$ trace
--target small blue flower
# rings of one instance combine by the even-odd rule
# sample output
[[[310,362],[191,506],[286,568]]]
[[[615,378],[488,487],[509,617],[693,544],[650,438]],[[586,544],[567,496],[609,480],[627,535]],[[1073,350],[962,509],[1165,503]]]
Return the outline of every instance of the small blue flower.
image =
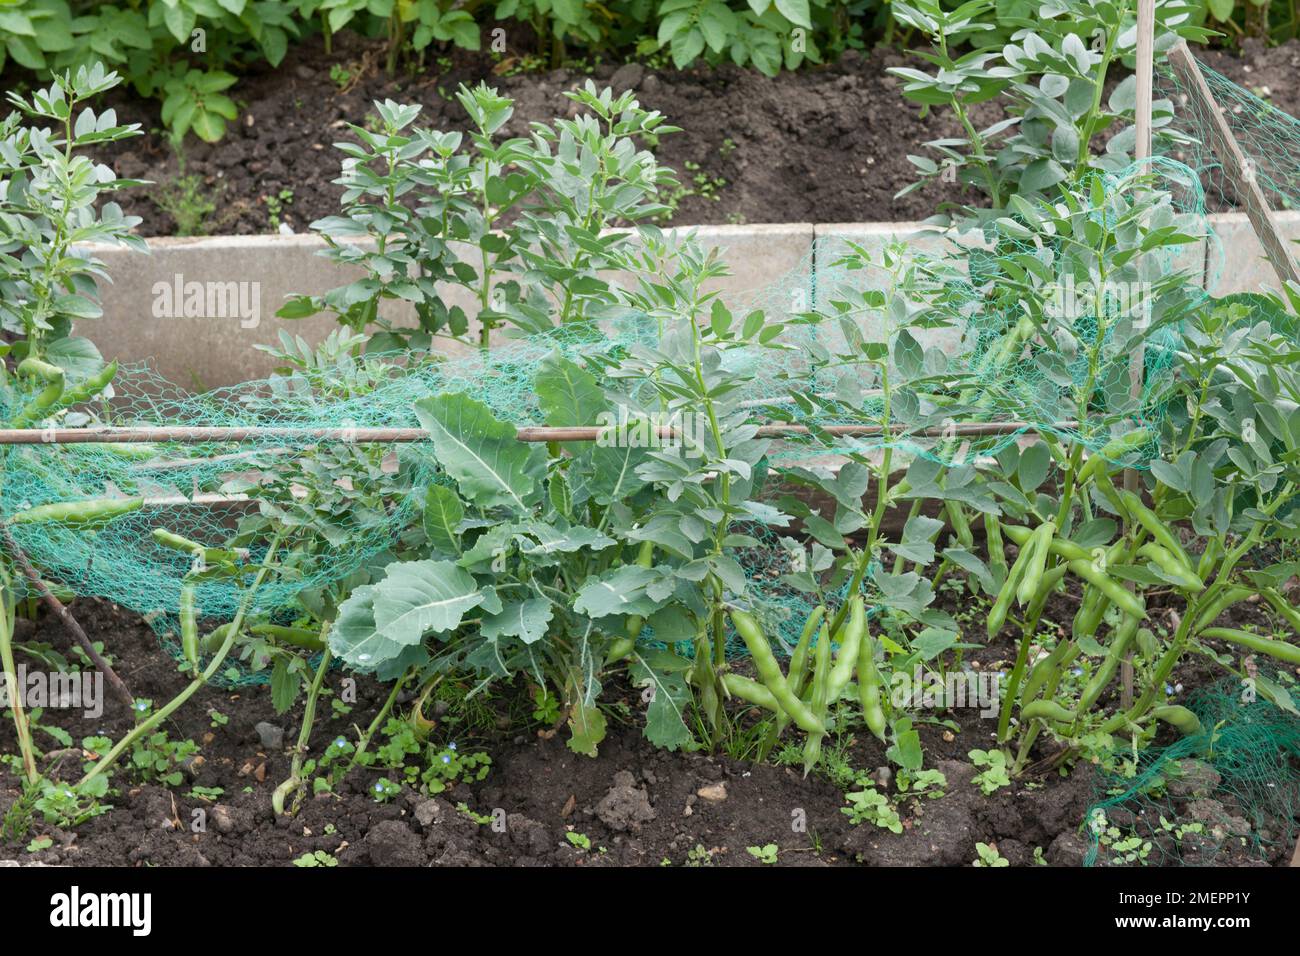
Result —
[[[1172,685],[1166,683],[1165,688],[1165,692],[1167,695],[1171,695],[1174,693],[1174,689]]]
[[[334,742],[335,746],[341,747],[345,746],[347,742],[343,736],[338,736]]]
[[[457,746],[455,742],[452,742],[448,745],[448,749],[455,751],[457,750]]]
[[[1081,668],[1073,668],[1071,673],[1075,676],[1081,676],[1083,672]]]
[[[384,788],[381,783],[376,783],[374,788],[376,792],[382,792]]]
[[[450,764],[451,760],[450,756],[444,754],[441,761],[445,764]]]

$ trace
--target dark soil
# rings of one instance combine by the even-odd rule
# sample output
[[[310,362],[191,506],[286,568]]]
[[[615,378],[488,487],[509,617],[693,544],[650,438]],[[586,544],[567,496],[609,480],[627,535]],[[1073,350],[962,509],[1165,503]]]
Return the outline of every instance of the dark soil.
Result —
[[[900,810],[905,830],[897,835],[869,824],[850,825],[841,789],[817,775],[806,780],[793,768],[653,749],[633,721],[615,720],[596,760],[570,753],[563,734],[535,728],[513,737],[500,730],[469,743],[490,753],[493,765],[485,780],[429,797],[406,788],[392,802],[377,803],[371,790],[382,771],[358,768],[335,793],[308,798],[297,818],[276,820],[270,808],[270,793],[290,771],[287,751],[262,746],[255,726],[263,720],[284,729],[286,742],[296,739],[301,709],[277,718],[266,687],[201,690],[165,726],[172,741],[191,739],[202,746],[182,786],[173,789],[141,781],[130,769],[117,772],[112,811],[68,832],[37,822],[28,835],[0,844],[0,857],[76,865],[285,865],[306,853],[324,849],[344,865],[761,865],[746,849],[777,843],[781,865],[970,865],[977,841],[992,844],[1014,865],[1032,865],[1036,847],[1051,865],[1080,865],[1087,846],[1079,829],[1098,786],[1090,766],[1029,776],[987,798],[972,786],[968,750],[989,746],[990,724],[973,710],[950,710],[948,727],[934,721],[920,726],[928,764],[947,775],[948,789],[942,799],[905,801]],[[145,622],[102,601],[81,600],[74,607],[92,639],[104,640],[134,694],[162,704],[186,683]],[[362,678],[351,714],[340,718],[324,703],[311,739],[310,752],[319,753],[332,738],[369,724],[385,693],[378,685]],[[41,721],[65,727],[76,741],[99,732],[118,739],[131,724],[124,708],[110,698],[101,720],[85,721],[79,711],[48,709]],[[882,746],[864,733],[847,744],[851,766],[888,774]],[[58,622],[43,616],[35,626],[24,622],[18,639],[44,642],[66,651],[68,640]],[[1014,649],[1005,638],[968,656],[972,667],[1007,669]],[[1190,688],[1222,676],[1199,662],[1176,676]],[[16,777],[0,771],[0,814],[20,793]],[[64,778],[74,778],[84,754],[72,752],[61,763]],[[50,849],[27,853],[27,840],[40,833],[54,839]],[[15,753],[12,725],[0,724],[0,750]],[[1074,614],[1068,594],[1051,610],[1059,620]],[[632,713],[637,703],[630,689],[612,712]],[[223,789],[212,801],[193,795],[192,787]],[[499,697],[499,726],[506,725],[510,701]],[[335,671],[326,686],[337,690],[346,675]],[[1221,862],[1258,863],[1241,853]],[[957,596],[945,591],[940,603],[956,605]],[[1248,607],[1241,624],[1263,615]],[[213,709],[230,719],[213,727]],[[1050,765],[1051,751],[1040,749],[1035,755]],[[591,842],[589,851],[572,843],[583,836]],[[56,748],[38,732],[41,746]]]
[[[756,222],[907,220],[926,218],[943,195],[937,189],[894,200],[893,195],[912,180],[912,167],[905,157],[924,141],[957,133],[957,125],[934,115],[924,118],[899,96],[899,83],[884,68],[906,62],[899,52],[852,53],[832,67],[769,78],[741,69],[676,71],[647,69],[639,64],[494,76],[494,62],[476,54],[456,55],[449,68],[394,79],[373,66],[345,93],[330,78],[330,65],[343,62],[356,70],[370,52],[360,37],[327,58],[314,38],[293,50],[279,69],[250,74],[233,91],[242,108],[239,123],[222,142],[207,146],[190,137],[185,152],[185,172],[198,175],[217,204],[205,231],[241,234],[272,232],[266,199],[293,190],[279,218],[300,233],[312,220],[337,212],[339,155],[331,145],[354,138],[344,123],[364,124],[375,99],[422,103],[421,123],[439,129],[464,129],[465,115],[453,95],[459,84],[485,80],[516,100],[514,115],[501,136],[527,135],[530,123],[570,114],[565,92],[591,79],[620,88],[635,87],[644,106],[661,112],[684,132],[664,137],[657,151],[662,162],[674,168],[686,190],[671,221],[677,224]],[[119,174],[164,185],[176,179],[179,163],[164,139],[154,133],[119,145],[114,164]],[[157,186],[136,191],[125,204],[129,213],[143,217],[142,234],[171,235],[176,224],[148,198]],[[116,105],[122,118],[157,128],[156,105],[120,96]]]
[[[442,129],[463,128],[463,112],[451,96],[459,84],[486,80],[516,100],[515,114],[502,135],[526,135],[530,121],[549,121],[572,105],[561,94],[592,78],[601,84],[636,89],[643,105],[660,111],[685,131],[662,139],[660,160],[676,170],[685,188],[671,221],[680,225],[708,223],[907,221],[926,219],[940,202],[966,199],[940,183],[898,199],[894,195],[915,178],[906,154],[925,152],[922,143],[959,133],[955,123],[942,113],[923,116],[900,95],[898,82],[885,68],[911,62],[905,53],[883,48],[862,55],[853,51],[831,66],[768,78],[739,68],[680,71],[651,69],[638,64],[498,75],[501,65],[476,54],[458,53],[447,66],[393,79],[372,65],[375,52],[359,37],[350,37],[326,57],[315,38],[293,49],[281,67],[251,72],[232,90],[242,109],[239,122],[222,142],[210,145],[188,138],[183,172],[197,177],[216,208],[197,229],[208,233],[250,234],[273,232],[272,211],[278,201],[280,222],[300,233],[314,220],[337,211],[339,155],[331,144],[353,138],[345,123],[364,124],[376,98],[422,103],[421,123]],[[124,196],[127,212],[143,217],[143,235],[174,235],[177,223],[154,200],[174,186],[181,166],[158,131],[157,104],[119,95],[114,104],[124,120],[142,123],[149,135],[116,145],[109,155],[119,175],[154,182]],[[1300,43],[1293,41],[1276,49],[1249,42],[1239,56],[1217,51],[1203,52],[1204,61],[1293,115],[1300,112]],[[344,93],[329,77],[332,64],[346,65],[358,77]],[[1001,117],[996,103],[979,106],[975,121],[987,125]]]

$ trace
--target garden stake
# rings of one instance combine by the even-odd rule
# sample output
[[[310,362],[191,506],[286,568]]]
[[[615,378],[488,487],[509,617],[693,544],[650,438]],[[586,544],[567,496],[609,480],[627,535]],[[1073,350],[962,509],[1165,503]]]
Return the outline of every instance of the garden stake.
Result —
[[[1152,150],[1153,89],[1155,13],[1156,0],[1138,0],[1136,50],[1135,154],[1135,161],[1140,162],[1150,158]],[[1131,398],[1140,399],[1145,379],[1145,346],[1140,344],[1131,357],[1129,369]],[[1134,679],[1133,656],[1131,651],[1124,655],[1120,663],[1121,681],[1121,708],[1131,707],[1134,694]],[[1135,493],[1138,488],[1138,476],[1133,468],[1125,468],[1123,475],[1123,487],[1127,493]],[[1134,590],[1132,583],[1126,583],[1126,590]]]
[[[164,442],[185,443],[240,443],[274,439],[293,439],[350,443],[409,443],[430,441],[429,433],[423,428],[347,428],[186,426],[152,426],[148,427],[106,427],[51,429],[0,429],[0,445],[27,444],[130,444]],[[889,434],[948,439],[955,435],[980,436],[1015,434],[1045,427],[1028,422],[981,422],[931,427],[909,431],[904,428],[890,428]],[[851,437],[878,437],[886,431],[877,425],[828,425],[815,429],[795,424],[767,424],[758,427],[756,437],[777,438],[821,433]],[[517,428],[516,440],[528,443],[568,442],[596,442],[608,429],[597,426],[547,427],[543,425]],[[654,430],[658,438],[678,438],[677,430],[669,426],[657,426]],[[1079,424],[1073,420],[1053,423],[1050,428],[1062,430],[1073,429]]]
[[[21,569],[29,582],[49,608],[55,613],[105,679],[109,686],[130,712],[133,707],[135,699],[124,682],[115,672],[109,663],[96,649],[72,613],[48,588],[12,535],[7,525],[0,523],[0,533],[5,547]]]

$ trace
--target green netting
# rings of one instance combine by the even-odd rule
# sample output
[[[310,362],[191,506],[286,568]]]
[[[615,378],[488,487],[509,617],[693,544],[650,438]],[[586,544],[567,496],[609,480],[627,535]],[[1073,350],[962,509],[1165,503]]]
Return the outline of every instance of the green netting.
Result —
[[[1099,775],[1098,796],[1085,818],[1090,844],[1086,865],[1218,865],[1256,861],[1275,863],[1290,856],[1300,833],[1300,718],[1256,694],[1250,680],[1230,679],[1193,693],[1187,704],[1200,719],[1204,731],[1162,748],[1151,747],[1134,754],[1117,753],[1113,769]],[[1295,687],[1295,679],[1284,673],[1265,678],[1284,690]]]
[[[1300,133],[1300,120],[1201,63],[1200,70],[1224,120],[1247,161],[1246,176],[1253,178],[1274,210],[1300,209],[1300,167],[1296,162]],[[1201,98],[1191,95],[1184,82],[1168,67],[1156,75],[1156,93],[1164,98],[1163,113],[1167,119],[1159,127],[1163,153],[1196,171],[1205,186],[1207,212],[1231,211],[1239,207],[1238,184],[1231,181],[1222,158],[1214,152],[1208,132],[1213,120]]]
[[[1202,63],[1200,69],[1220,115],[1245,158],[1244,178],[1257,184],[1272,211],[1300,210],[1300,121]],[[1215,141],[1210,132],[1215,119],[1202,97],[1192,94],[1187,85],[1170,66],[1156,72],[1156,130],[1157,151],[1193,170],[1204,192],[1204,207],[1207,213],[1242,211],[1242,182],[1235,181],[1226,163],[1211,144]],[[1214,244],[1207,251],[1205,270],[1207,290],[1214,291],[1225,278],[1225,259],[1222,247]]]
[[[807,265],[751,298],[751,305],[788,320],[781,351],[753,347],[728,351],[725,359],[748,383],[735,398],[752,406],[756,419],[815,425],[861,424],[876,415],[881,399],[870,369],[861,362],[860,341],[890,342],[904,322],[915,329],[922,373],[944,372],[956,385],[949,393],[909,392],[909,434],[841,437],[830,444],[782,441],[772,451],[772,468],[796,463],[832,465],[846,453],[877,454],[890,445],[900,466],[916,455],[964,467],[1032,431],[1051,432],[1094,450],[1135,424],[1157,422],[1178,328],[1169,325],[1148,337],[1143,395],[1127,400],[1130,356],[1105,337],[1099,367],[1090,370],[1086,354],[1097,334],[1099,310],[1132,309],[1133,303],[1044,286],[1074,310],[1074,353],[1012,334],[1025,314],[1025,302],[1005,292],[1007,270],[1034,260],[1045,274],[1089,276],[1094,267],[1067,241],[1014,241],[991,229],[985,236],[933,241],[933,251],[892,245],[859,246],[832,238],[819,241]],[[291,529],[313,510],[328,512],[337,529],[333,538],[290,551],[275,576],[256,593],[251,613],[264,619],[293,613],[299,595],[344,579],[377,560],[417,518],[424,486],[441,479],[430,446],[259,437],[237,443],[126,445],[52,444],[7,447],[0,499],[1,516],[44,504],[123,496],[145,498],[145,507],[91,530],[48,524],[14,524],[13,536],[46,575],[81,594],[102,596],[152,617],[161,633],[171,632],[189,557],[156,544],[150,532],[161,527],[215,548],[232,545],[246,549],[243,573],[199,580],[196,601],[206,619],[221,621],[234,614],[267,547],[266,525],[249,517],[259,515]],[[497,417],[520,426],[541,423],[533,381],[542,362],[552,354],[607,364],[628,348],[654,346],[661,320],[629,312],[603,327],[573,326],[468,352],[419,357],[339,354],[308,369],[198,395],[187,395],[141,367],[122,369],[103,420],[115,426],[211,426],[334,429],[419,426],[412,405],[425,396],[462,391],[487,404]],[[1092,221],[1113,224],[1143,190],[1159,197],[1152,215],[1192,235],[1207,236],[1197,176],[1170,160],[1156,160],[1087,182],[1078,192]],[[761,551],[741,559],[791,642],[807,609],[806,599],[782,586],[777,565],[786,558],[776,529],[757,528]],[[1173,307],[1186,308],[1200,299],[1199,264],[1182,253],[1157,250],[1126,265],[1118,278],[1136,286],[1186,272]],[[1090,374],[1110,384],[1100,405],[1075,409],[1074,389]],[[1024,426],[999,434],[953,438],[950,425],[1020,422]],[[1154,444],[1125,461],[1139,465],[1155,451]],[[799,318],[812,311],[830,317],[816,325]],[[904,299],[892,294],[904,282],[910,291]],[[816,401],[794,402],[794,390]],[[851,351],[859,360],[831,358]]]

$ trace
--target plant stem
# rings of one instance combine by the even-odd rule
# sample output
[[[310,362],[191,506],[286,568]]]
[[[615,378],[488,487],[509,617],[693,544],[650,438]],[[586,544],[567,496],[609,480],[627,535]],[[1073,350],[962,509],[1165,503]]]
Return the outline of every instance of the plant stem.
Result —
[[[22,702],[13,653],[13,622],[10,614],[12,593],[6,576],[0,571],[0,663],[2,663],[9,702],[28,783],[34,783],[39,779],[30,729]]]
[[[277,816],[284,814],[284,802],[289,793],[295,793],[291,814],[296,814],[300,806],[303,782],[301,776],[303,758],[307,749],[314,720],[317,701],[332,660],[332,654],[327,645],[322,655],[306,698],[300,731],[292,759],[290,777],[280,785],[272,795],[272,807]],[[325,641],[331,623],[327,621],[322,625],[321,636]]]
[[[279,530],[272,539],[266,555],[251,586],[244,596],[233,620],[226,638],[206,669],[166,705],[146,720],[140,723],[90,769],[77,784],[82,787],[96,776],[103,773],[115,763],[127,749],[178,709],[217,672],[238,636],[253,598],[271,570],[271,565],[284,533]]]
[[[360,739],[348,767],[348,771],[354,768],[367,749],[371,740],[391,711],[402,688],[410,677],[412,672],[408,670],[394,685],[381,709],[376,715],[367,729]]]
[[[1045,590],[1036,597],[1031,605],[1022,630],[1022,636],[1016,660],[1002,701],[997,728],[997,739],[1000,744],[1005,744],[1008,738],[1011,712],[1028,664],[1028,653],[1049,593]]]

